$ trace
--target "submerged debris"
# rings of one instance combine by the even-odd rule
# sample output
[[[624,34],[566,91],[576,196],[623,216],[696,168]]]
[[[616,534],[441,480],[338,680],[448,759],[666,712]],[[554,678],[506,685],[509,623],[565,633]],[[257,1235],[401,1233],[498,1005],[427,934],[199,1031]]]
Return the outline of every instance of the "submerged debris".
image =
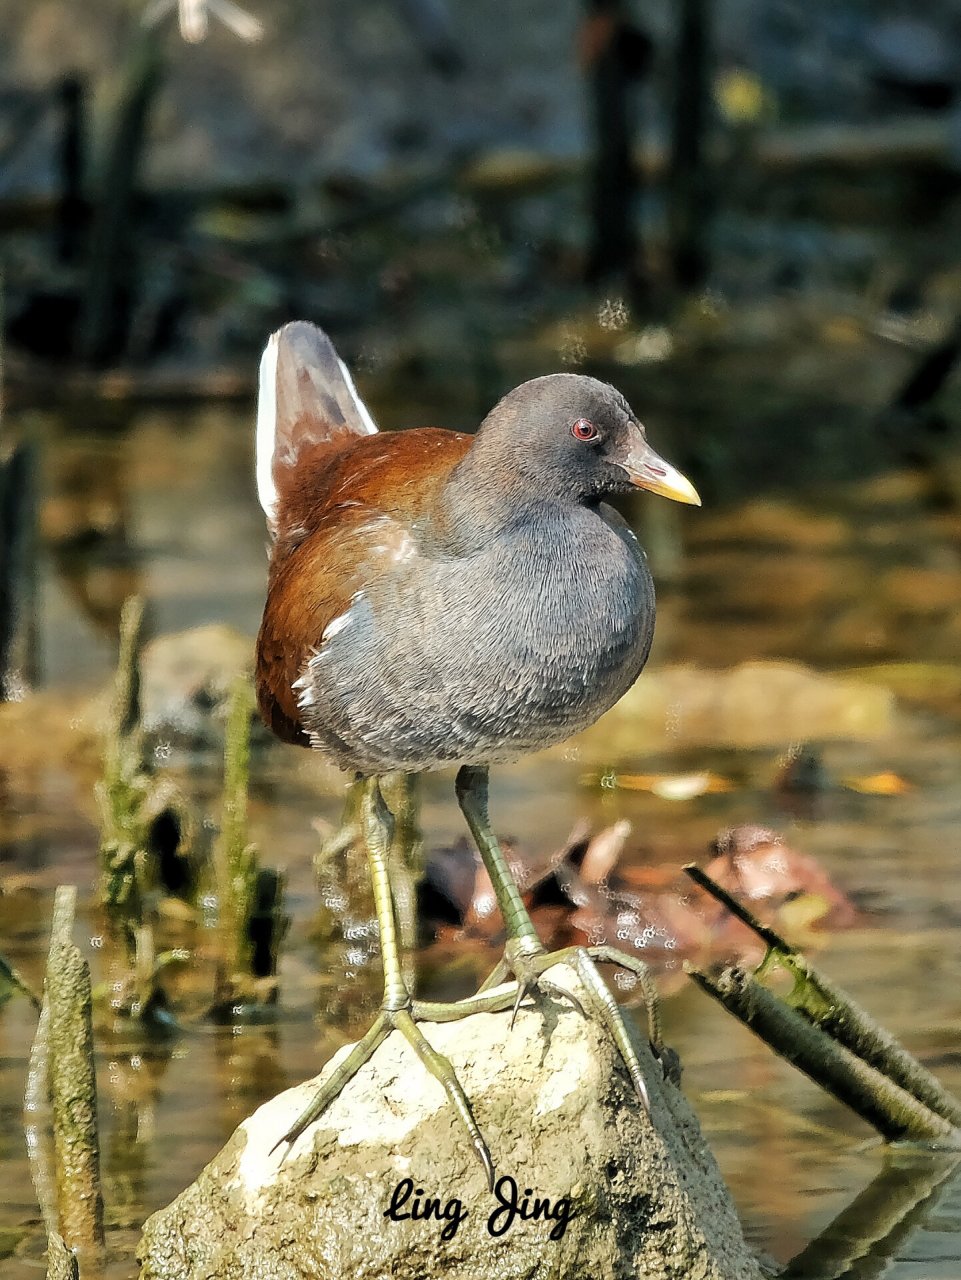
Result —
[[[621,862],[632,828],[623,820],[594,833],[579,825],[542,870],[535,869],[510,838],[500,841],[542,937],[552,946],[607,943],[637,953],[656,967],[677,968],[680,954],[748,959],[757,952],[755,937],[714,900],[693,891],[673,867],[641,867]],[[858,919],[855,907],[813,857],[795,851],[779,833],[755,824],[723,829],[713,843],[708,873],[723,885],[744,892],[753,902],[764,902],[779,923],[808,937],[813,926],[835,929],[849,927]],[[452,930],[487,941],[501,936],[502,927],[490,881],[473,845],[464,839],[430,854],[419,893],[423,930],[438,936]]]
[[[785,925],[795,931],[817,924],[823,928],[850,928],[857,920],[857,910],[845,893],[835,885],[816,859],[794,849],[780,833],[756,824],[743,824],[719,832],[712,846],[716,856],[707,866],[705,874],[728,891],[738,892],[753,903],[764,902]],[[743,928],[730,929],[735,923],[721,904],[713,905],[705,915],[720,934],[725,923],[724,935],[737,937],[741,944],[741,955],[751,954]]]

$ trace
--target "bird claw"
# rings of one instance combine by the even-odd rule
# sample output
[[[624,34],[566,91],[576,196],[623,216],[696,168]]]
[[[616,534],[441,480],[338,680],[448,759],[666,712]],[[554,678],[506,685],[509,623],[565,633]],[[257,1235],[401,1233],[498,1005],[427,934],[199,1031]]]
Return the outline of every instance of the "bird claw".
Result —
[[[570,1001],[585,1018],[589,1016],[581,1002],[565,988],[544,981],[542,975],[556,964],[567,963],[575,970],[587,995],[591,1011],[603,1024],[616,1045],[642,1105],[650,1112],[649,1098],[640,1062],[619,1006],[598,972],[595,961],[614,964],[634,974],[639,981],[648,1012],[649,1034],[652,1053],[661,1066],[665,1079],[678,1080],[680,1076],[678,1055],[664,1046],[661,1039],[657,992],[648,966],[641,960],[608,946],[572,947],[555,952],[523,950],[509,946],[507,952],[481,990],[510,973],[518,984],[511,1021],[512,1028],[521,1001],[527,994],[537,991]]]
[[[426,1069],[442,1085],[450,1102],[467,1132],[473,1149],[484,1170],[489,1190],[493,1192],[495,1172],[489,1149],[474,1118],[470,1103],[450,1061],[433,1047],[422,1033],[411,1015],[412,1008],[429,1020],[431,1009],[427,1002],[411,1002],[410,1008],[382,1009],[372,1026],[347,1056],[320,1086],[309,1104],[286,1133],[271,1148],[271,1154],[286,1141],[288,1151],[301,1135],[329,1106],[353,1077],[370,1059],[392,1030],[398,1031],[408,1042]],[[504,997],[500,996],[493,1003],[503,1005]],[[439,1010],[447,1010],[447,1006],[438,1006]],[[450,1019],[439,1016],[438,1021]]]
[[[664,1047],[661,1030],[659,1009],[660,1005],[659,996],[650,967],[639,958],[605,944],[589,947],[585,949],[592,960],[609,963],[627,971],[636,977],[640,990],[640,998],[631,1000],[629,1004],[634,1005],[641,1002],[645,1004],[648,1020],[648,1037],[655,1056],[659,1058]]]
[[[540,990],[554,999],[559,1001],[564,1000],[571,1004],[582,1017],[587,1018],[587,1013],[581,1001],[570,991],[565,988],[541,979],[540,984]]]

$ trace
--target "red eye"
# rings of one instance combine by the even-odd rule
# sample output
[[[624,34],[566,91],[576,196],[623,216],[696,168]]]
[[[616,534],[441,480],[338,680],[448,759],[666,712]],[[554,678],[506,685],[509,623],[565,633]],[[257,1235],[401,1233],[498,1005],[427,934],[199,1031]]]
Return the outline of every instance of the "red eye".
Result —
[[[597,438],[598,434],[597,427],[590,421],[584,418],[575,421],[571,427],[571,433],[577,439],[583,441],[589,441]]]

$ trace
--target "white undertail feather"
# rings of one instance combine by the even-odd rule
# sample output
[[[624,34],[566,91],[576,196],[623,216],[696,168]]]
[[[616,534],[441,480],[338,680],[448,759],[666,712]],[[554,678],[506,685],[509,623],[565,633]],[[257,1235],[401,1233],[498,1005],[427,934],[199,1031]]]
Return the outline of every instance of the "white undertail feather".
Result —
[[[338,363],[344,379],[347,389],[351,396],[361,419],[367,427],[368,434],[376,434],[378,429],[367,408],[357,391],[351,375],[344,361],[338,357]]]
[[[288,361],[313,346],[316,353],[316,365],[306,383],[307,388],[319,388],[333,397],[353,434],[376,434],[377,426],[357,391],[349,370],[321,330],[304,322],[295,322],[278,329],[269,339],[260,361],[256,434],[256,478],[258,497],[272,531],[276,533],[276,511],[278,496],[274,472],[278,443],[284,437],[283,424],[278,422],[278,374],[281,342],[288,334],[285,352]],[[288,464],[292,461],[288,439],[285,460]],[[336,360],[338,379],[330,356]]]
[[[276,381],[280,330],[269,338],[260,362],[256,432],[256,481],[259,500],[270,526],[274,527],[277,492],[273,474],[273,460],[276,429],[277,406]]]

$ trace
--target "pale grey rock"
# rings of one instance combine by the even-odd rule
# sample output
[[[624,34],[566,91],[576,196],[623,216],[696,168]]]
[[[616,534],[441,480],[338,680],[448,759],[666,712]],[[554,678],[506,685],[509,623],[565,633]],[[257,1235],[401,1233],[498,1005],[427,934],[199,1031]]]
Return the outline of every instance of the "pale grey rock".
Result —
[[[489,1233],[488,1218],[499,1207],[440,1088],[423,1070],[405,1041],[395,1032],[317,1123],[309,1127],[289,1152],[270,1150],[303,1108],[313,1089],[312,1081],[282,1093],[249,1117],[191,1187],[148,1221],[141,1246],[142,1280],[387,1280],[469,1280],[575,1280],[760,1280],[761,1270],[745,1244],[731,1201],[691,1110],[675,1086],[661,1082],[658,1066],[645,1051],[653,1115],[642,1111],[607,1036],[573,1009],[551,1003],[544,1012],[524,1009],[511,1032],[508,1014],[477,1015],[458,1023],[425,1027],[430,1041],[453,1061],[491,1148],[499,1178],[510,1174],[520,1191],[550,1199],[555,1219],[516,1220],[500,1237]],[[394,1188],[405,1179],[443,1203],[457,1198],[467,1216],[443,1239],[449,1221],[391,1221],[385,1216]],[[555,982],[577,988],[577,978],[560,966],[550,973]],[[576,1212],[559,1239],[554,1239],[566,1201]]]
[[[146,643],[142,654],[140,695],[143,727],[149,733],[168,731],[204,737],[211,734],[216,719],[224,714],[231,688],[238,676],[251,670],[253,663],[253,639],[227,624],[209,624],[184,631],[162,635]]]

